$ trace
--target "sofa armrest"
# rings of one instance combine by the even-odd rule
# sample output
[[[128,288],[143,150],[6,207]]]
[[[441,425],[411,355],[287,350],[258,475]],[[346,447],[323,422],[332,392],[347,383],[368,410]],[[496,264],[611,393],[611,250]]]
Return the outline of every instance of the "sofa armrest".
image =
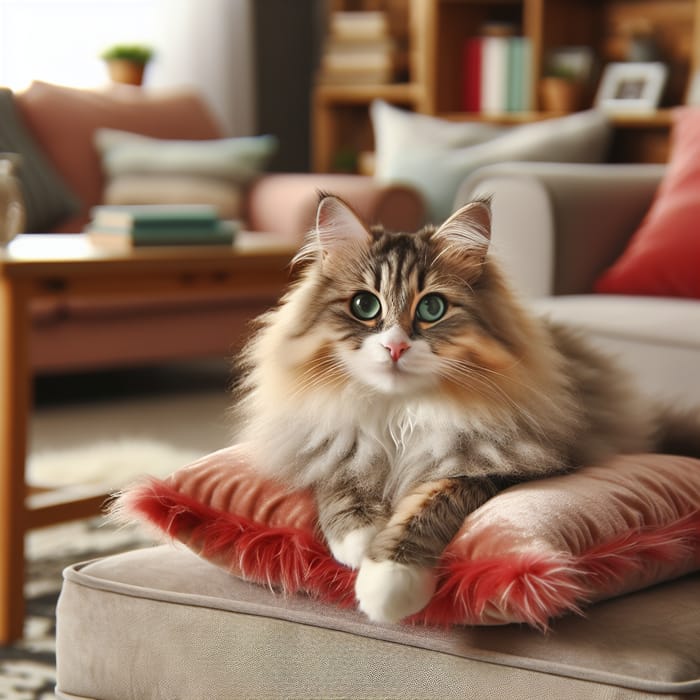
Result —
[[[550,163],[504,163],[479,169],[462,184],[457,197],[456,206],[480,196],[492,196],[494,248],[520,291],[531,296],[589,293],[597,276],[617,258],[640,223],[649,207],[664,171],[663,165],[572,164]]]
[[[423,198],[417,190],[409,186],[383,184],[370,176],[333,174],[305,174],[265,174],[255,182],[248,193],[247,206],[247,227],[254,231],[276,232],[300,244],[305,233],[313,227],[320,192],[325,192],[339,196],[348,203],[370,224],[383,224],[387,229],[397,231],[416,231],[424,225],[426,218],[426,211]]]

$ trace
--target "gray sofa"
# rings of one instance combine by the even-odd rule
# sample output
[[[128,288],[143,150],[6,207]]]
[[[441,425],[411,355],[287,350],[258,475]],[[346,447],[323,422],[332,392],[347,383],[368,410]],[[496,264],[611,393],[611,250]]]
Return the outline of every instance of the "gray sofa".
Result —
[[[649,207],[665,168],[657,165],[590,165],[543,163],[505,163],[480,169],[464,182],[458,194],[457,205],[478,196],[493,196],[493,250],[500,258],[516,287],[537,312],[579,327],[595,342],[618,357],[646,393],[686,405],[700,405],[700,302],[691,299],[592,294],[594,281],[620,254]]]
[[[622,699],[700,698],[700,573],[592,605],[581,617],[571,615],[555,621],[547,634],[522,626],[432,628],[371,624],[359,613],[318,603],[301,596],[285,597],[237,579],[181,547],[163,546],[112,557],[68,568],[58,610],[58,698],[65,698],[258,698],[511,698]],[[596,273],[613,260],[647,209],[661,172],[658,168],[524,164],[487,167],[466,182],[460,197],[488,193],[494,196],[494,245],[521,290],[538,310],[583,326],[599,343],[621,354],[645,388],[689,400],[700,396],[700,303],[684,300],[604,297],[589,293]]]

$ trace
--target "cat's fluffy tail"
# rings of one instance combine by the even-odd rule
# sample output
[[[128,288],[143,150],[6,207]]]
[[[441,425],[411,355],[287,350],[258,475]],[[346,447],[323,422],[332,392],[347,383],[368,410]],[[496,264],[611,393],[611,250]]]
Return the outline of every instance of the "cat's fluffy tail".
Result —
[[[658,410],[656,423],[655,448],[657,452],[700,458],[700,408],[688,409],[679,409],[661,405]]]

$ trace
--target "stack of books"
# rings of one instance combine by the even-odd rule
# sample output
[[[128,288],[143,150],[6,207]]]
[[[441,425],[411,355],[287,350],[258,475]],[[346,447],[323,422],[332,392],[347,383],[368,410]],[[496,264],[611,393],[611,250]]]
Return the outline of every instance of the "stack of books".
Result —
[[[529,111],[533,108],[532,99],[532,55],[531,42],[527,37],[511,35],[496,33],[472,37],[467,40],[464,47],[463,90],[462,108],[468,112],[495,115],[511,112]]]
[[[369,85],[390,83],[394,80],[397,63],[397,46],[391,35],[387,14],[381,11],[335,11],[330,16],[328,37],[324,45],[319,74],[319,82],[324,84],[359,85]]]
[[[87,228],[87,233],[91,241],[100,246],[119,249],[148,246],[189,246],[216,245],[231,246],[237,231],[237,222],[220,220],[215,207],[206,205],[103,205],[92,208],[92,219]]]

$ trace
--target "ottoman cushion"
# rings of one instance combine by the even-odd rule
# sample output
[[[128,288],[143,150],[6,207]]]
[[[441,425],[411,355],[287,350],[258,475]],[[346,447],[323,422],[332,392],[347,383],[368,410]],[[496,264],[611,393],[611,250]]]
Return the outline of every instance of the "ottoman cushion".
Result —
[[[555,621],[547,634],[524,626],[436,628],[369,624],[361,614],[315,602],[304,596],[283,596],[236,578],[180,546],[166,545],[114,556],[67,568],[57,613],[57,698],[135,699],[147,697],[229,699],[235,697],[374,697],[471,698],[494,697],[591,699],[681,697],[700,692],[700,575],[696,574],[595,605],[582,617],[570,616]]]

